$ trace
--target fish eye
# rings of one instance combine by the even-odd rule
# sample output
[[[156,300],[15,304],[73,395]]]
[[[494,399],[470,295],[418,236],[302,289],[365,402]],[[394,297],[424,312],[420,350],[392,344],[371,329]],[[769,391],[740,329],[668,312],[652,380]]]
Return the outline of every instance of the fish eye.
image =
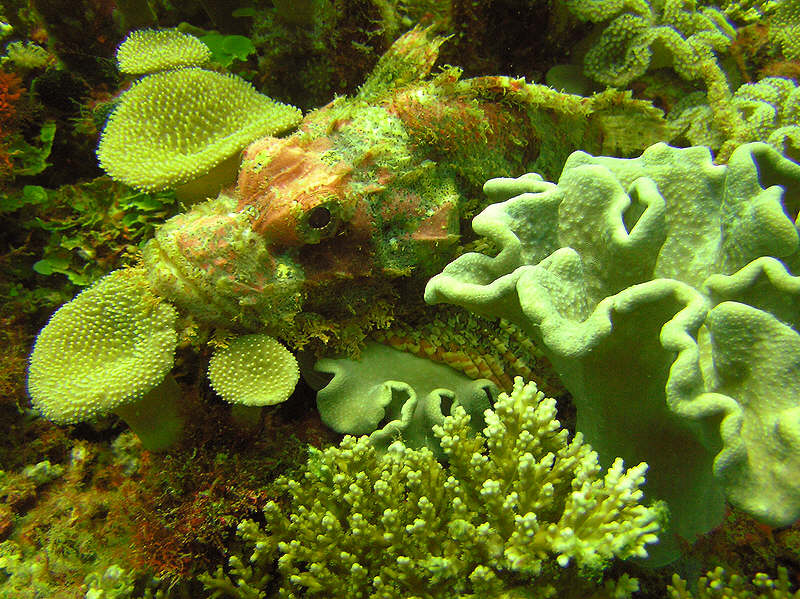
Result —
[[[310,211],[308,218],[308,226],[314,229],[324,229],[331,221],[332,216],[330,210],[324,206],[317,206]]]

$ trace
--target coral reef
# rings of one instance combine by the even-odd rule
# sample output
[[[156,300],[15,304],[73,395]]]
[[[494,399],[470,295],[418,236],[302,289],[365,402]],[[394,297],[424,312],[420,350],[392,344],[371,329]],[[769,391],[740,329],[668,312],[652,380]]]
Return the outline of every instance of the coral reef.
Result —
[[[787,157],[797,160],[800,156],[800,89],[795,81],[782,77],[766,77],[757,82],[742,85],[734,93],[731,99],[732,106],[742,115],[742,130],[736,134],[741,141],[764,141]],[[699,92],[687,96],[677,103],[668,117],[676,137],[684,138],[694,145],[704,145],[716,150],[720,149],[725,141],[724,135],[716,126],[711,109],[705,101],[705,95]]]
[[[573,123],[566,135],[589,146],[636,148],[659,130],[632,135],[620,133],[619,120],[626,116],[640,122],[662,124],[661,114],[648,104],[614,92],[598,95],[590,101],[501,76],[459,81],[459,72],[451,67],[432,80],[426,80],[442,40],[417,27],[400,38],[381,59],[354,99],[341,98],[305,117],[298,132],[287,138],[265,137],[245,149],[237,186],[167,222],[144,248],[142,304],[150,304],[152,295],[175,306],[183,317],[197,319],[202,325],[279,337],[295,350],[310,342],[306,323],[323,321],[347,332],[351,339],[316,338],[311,349],[319,354],[357,348],[374,325],[373,306],[399,304],[400,288],[421,290],[425,277],[439,269],[456,249],[462,219],[474,212],[470,191],[488,176],[509,174],[525,167],[548,164],[565,151],[557,124]],[[173,186],[198,177],[252,134],[287,122],[270,110],[296,115],[294,109],[275,105],[249,87],[245,98],[222,92],[215,82],[248,83],[196,67],[184,67],[145,76],[126,93],[110,117],[98,148],[100,163],[114,175],[143,188]],[[80,310],[80,297],[69,304],[42,330],[41,339],[75,340],[62,326]],[[91,336],[66,358],[75,371],[95,362],[96,341]],[[38,348],[33,353],[34,374],[47,369],[52,355]],[[31,387],[38,405],[46,405],[54,398],[33,377]],[[211,99],[224,127],[219,131],[205,109],[193,103]],[[125,276],[118,270],[91,291],[97,297]],[[254,118],[253,96],[270,105],[265,119]],[[229,127],[231,112],[248,123],[243,129]],[[110,337],[117,320],[98,325]],[[117,344],[116,359],[125,360],[125,348]],[[164,376],[162,369],[150,369],[146,376]],[[129,391],[132,398],[142,398],[139,388]],[[114,297],[98,299],[116,307]],[[127,322],[117,336],[127,338]],[[390,321],[395,310],[390,308],[383,321]]]
[[[584,62],[586,76],[608,85],[624,87],[650,69],[669,65],[682,77],[690,80],[705,78],[704,68],[713,58],[713,53],[727,50],[735,36],[735,29],[715,7],[703,7],[697,10],[695,2],[688,3],[678,0],[616,2],[565,0],[566,5],[579,19],[599,23],[608,23],[594,46],[587,52]]]
[[[84,291],[54,314],[43,333],[38,336],[32,352],[28,380],[28,388],[34,407],[50,420],[64,424],[86,420],[114,411],[123,416],[152,449],[162,448],[171,443],[180,425],[177,413],[170,408],[169,393],[162,382],[172,366],[177,343],[176,326],[177,313],[173,307],[156,299],[149,291],[144,273],[137,268],[116,271]]]
[[[510,395],[502,394],[485,416],[487,425],[482,434],[472,435],[468,413],[459,406],[434,430],[450,463],[443,468],[427,449],[411,450],[398,440],[380,455],[365,438],[346,437],[339,446],[313,452],[302,479],[280,481],[291,497],[286,508],[272,501],[265,506],[263,526],[246,519],[237,528],[251,555],[230,558],[230,577],[223,568],[203,578],[213,597],[261,597],[272,586],[271,564],[277,557],[277,597],[535,597],[578,597],[591,588],[600,596],[625,597],[638,586],[626,575],[615,581],[610,579],[598,590],[597,579],[612,559],[646,556],[646,546],[657,540],[659,509],[641,505],[645,463],[626,470],[619,459],[602,475],[596,453],[577,436],[571,440],[555,418],[555,402],[518,378]]]
[[[120,45],[116,54],[118,68],[121,73],[137,75],[143,75],[175,68],[194,66],[202,66],[210,60],[211,54],[209,47],[194,36],[179,31],[175,29],[165,30],[138,30],[131,33]]]
[[[763,573],[759,573],[752,579],[752,589],[740,575],[726,575],[723,568],[717,568],[699,579],[696,594],[691,592],[688,588],[685,580],[681,579],[677,574],[673,576],[672,585],[667,588],[671,599],[710,599],[722,598],[739,599],[797,599],[800,595],[800,591],[791,592],[786,569],[778,567],[778,579],[773,579]]]
[[[534,266],[511,261],[507,237],[476,238],[468,224],[488,203],[537,192],[532,177],[500,183],[488,200],[479,192],[486,179],[535,172],[555,182],[573,150],[631,159],[656,141],[711,147],[714,158],[686,159],[679,177],[686,189],[742,167],[741,143],[763,141],[797,161],[797,2],[793,0],[630,0],[607,2],[472,0],[291,0],[179,3],[162,0],[4,0],[0,6],[0,547],[0,598],[208,599],[214,597],[331,596],[314,585],[333,571],[342,598],[368,596],[377,584],[341,567],[354,555],[366,570],[380,569],[384,596],[562,597],[789,597],[800,570],[800,524],[762,523],[743,512],[795,508],[794,414],[797,409],[795,257],[784,245],[797,235],[797,199],[790,180],[763,149],[756,152],[757,176],[728,177],[723,211],[690,189],[671,213],[671,185],[642,172],[610,188],[598,163],[586,202],[518,229],[522,256],[558,231],[580,253],[587,287],[555,307],[570,316],[548,329],[473,314],[457,306],[424,304],[425,281],[458,256],[478,252],[513,272]],[[518,374],[555,399],[560,423],[587,436],[611,475],[618,452],[631,465],[648,458],[646,497],[667,497],[674,513],[644,560],[600,559],[599,568],[568,539],[595,539],[590,518],[573,538],[563,535],[563,509],[579,480],[545,460],[536,463],[543,477],[563,472],[553,513],[536,511],[539,537],[561,544],[539,553],[519,551],[523,538],[510,530],[528,498],[527,475],[512,479],[520,503],[485,479],[508,480],[519,460],[497,473],[476,457],[456,475],[450,464],[431,425],[469,420],[457,446],[486,441],[479,456],[494,459],[482,429],[489,382],[510,394]],[[152,192],[137,191],[102,174],[95,151],[109,117],[148,77],[199,70],[198,86],[227,79],[305,111],[296,134],[241,141],[213,174]],[[36,333],[60,305],[81,323],[62,339],[64,353],[81,346],[81,359],[71,362],[55,351],[46,366],[73,388],[81,366],[103,363],[102,330],[121,341],[109,354],[124,371],[146,340],[125,341],[147,318],[107,319],[111,293],[74,295],[117,269],[97,286],[110,291],[125,273],[137,272],[133,302],[165,314],[170,372],[125,419],[149,415],[160,439],[177,440],[177,430],[159,430],[170,413],[183,419],[181,438],[162,453],[151,453],[115,413],[56,427],[32,408],[25,384]],[[653,249],[666,240],[681,271],[666,273],[677,282],[713,252],[728,261],[685,283],[701,296],[707,319],[688,336],[698,344],[700,378],[680,379],[659,339],[659,327],[681,307],[679,298],[641,328],[641,297],[623,290],[657,291],[632,247]],[[428,476],[442,483],[426,497],[454,499],[451,474],[470,503],[473,527],[503,515],[496,537],[445,538],[453,504],[442,507],[442,519],[414,525],[430,513],[416,501],[398,504],[370,487],[361,498],[353,494],[379,475],[411,497]],[[329,375],[312,369],[319,357],[339,371],[332,405],[353,422],[380,411],[371,442],[347,440],[321,422]],[[404,556],[359,550],[368,531],[381,531],[387,504],[406,526],[393,540]],[[166,140],[190,120],[188,105],[210,114],[195,93],[182,94],[180,74],[161,92],[183,98],[158,133]],[[594,300],[613,301],[608,341],[579,352]],[[681,236],[650,226],[649,177],[667,201],[663,218],[688,225]],[[640,399],[652,389],[674,399],[687,381],[702,392],[699,402],[652,405]],[[674,535],[689,511],[699,521],[721,523],[700,537]],[[325,497],[340,526],[327,537],[312,497]],[[560,357],[538,335],[556,330],[576,342]],[[89,402],[117,379],[102,377],[76,396]],[[544,280],[538,299],[562,297],[555,276]],[[161,155],[135,140],[121,150],[147,159]],[[458,408],[461,386],[477,391],[466,417]],[[620,223],[632,240],[629,255],[616,252]],[[622,273],[635,284],[594,297]],[[510,568],[512,559],[538,561],[539,574]],[[243,102],[215,99],[222,121]],[[780,201],[794,228],[774,227]],[[422,380],[431,363],[458,370]],[[425,469],[420,481],[409,480],[407,458]],[[580,376],[562,373],[569,359],[583,360]],[[194,138],[200,148],[215,144],[202,127]],[[427,582],[405,593],[403,585],[416,573]],[[615,448],[627,434],[643,452]],[[609,209],[603,190],[628,207]],[[743,265],[750,251],[773,258]],[[603,77],[616,76],[619,90],[604,89]],[[564,568],[556,560],[566,546],[571,558]],[[672,408],[698,408],[699,420]],[[493,571],[488,590],[474,586]],[[343,479],[325,479],[324,465]],[[732,499],[721,516],[723,491]],[[585,401],[606,394],[609,404]],[[313,569],[300,556],[319,558]],[[298,383],[294,355],[304,371]]]
[[[214,353],[209,363],[208,376],[214,390],[224,399],[231,402],[249,406],[271,405],[287,400],[298,382],[299,372],[297,362],[292,354],[275,339],[266,335],[245,335],[237,338],[230,343],[226,343]]]
[[[369,341],[362,351],[358,360],[331,357],[318,361],[314,367],[316,372],[332,375],[331,380],[317,392],[317,407],[323,422],[337,432],[352,434],[370,434],[370,440],[377,446],[386,448],[399,434],[408,448],[428,447],[437,457],[444,457],[433,433],[433,426],[440,425],[455,406],[460,406],[471,416],[474,430],[483,428],[482,415],[499,391],[491,381],[479,378],[475,380],[445,365]]]

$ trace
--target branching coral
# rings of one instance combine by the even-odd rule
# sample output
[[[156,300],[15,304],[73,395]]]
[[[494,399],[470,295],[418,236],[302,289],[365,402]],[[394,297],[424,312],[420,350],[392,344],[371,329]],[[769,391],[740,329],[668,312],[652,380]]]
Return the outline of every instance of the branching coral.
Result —
[[[740,575],[727,575],[720,566],[698,580],[696,595],[688,589],[686,581],[680,578],[677,574],[673,575],[672,584],[668,589],[670,599],[800,599],[800,591],[791,592],[786,568],[779,567],[777,580],[763,573],[757,573],[753,580],[752,589]]]
[[[378,453],[365,438],[346,437],[340,445],[321,452],[314,449],[303,479],[281,481],[290,496],[288,511],[272,501],[265,507],[263,531],[250,519],[239,524],[239,533],[252,549],[249,561],[235,556],[230,561],[232,579],[221,569],[203,581],[218,596],[260,597],[270,581],[270,567],[276,556],[281,580],[277,597],[451,598],[466,597],[577,597],[590,588],[597,590],[596,579],[612,559],[646,555],[646,545],[655,542],[660,510],[640,505],[646,464],[625,470],[620,459],[603,475],[595,454],[578,434],[571,442],[555,417],[555,402],[518,378],[510,395],[502,394],[487,415],[483,434],[471,435],[468,415],[461,407],[434,429],[449,460],[449,468],[442,467],[427,449],[411,450],[398,440],[384,453]],[[635,581],[626,577],[607,583],[597,596],[624,597],[637,588]]]

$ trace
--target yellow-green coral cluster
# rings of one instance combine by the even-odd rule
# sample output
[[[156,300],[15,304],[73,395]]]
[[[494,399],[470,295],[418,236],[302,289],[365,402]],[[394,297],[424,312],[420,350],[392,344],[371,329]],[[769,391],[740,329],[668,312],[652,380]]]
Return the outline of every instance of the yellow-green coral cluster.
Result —
[[[791,79],[780,77],[767,77],[755,83],[744,84],[738,88],[731,98],[731,107],[741,115],[740,126],[737,136],[738,142],[759,141],[766,142],[784,155],[794,158],[800,155],[800,87]],[[719,128],[705,94],[698,92],[687,96],[678,102],[669,116],[674,135],[684,136],[692,145],[705,145],[718,150],[726,140],[726,136]]]
[[[2,62],[10,61],[16,67],[23,69],[34,69],[43,68],[51,59],[51,55],[42,47],[30,41],[25,42],[19,41],[8,43],[6,51],[6,56],[2,57]]]
[[[800,591],[791,592],[787,572],[785,568],[779,567],[777,580],[763,573],[758,573],[752,581],[752,585],[748,585],[744,578],[736,574],[727,575],[722,567],[718,567],[699,579],[695,594],[690,591],[685,580],[674,574],[672,578],[672,585],[668,589],[670,599],[800,599]]]
[[[140,79],[121,96],[119,104],[108,119],[97,150],[100,166],[114,179],[141,190],[152,191],[169,188],[200,179],[215,167],[222,165],[253,140],[262,136],[279,134],[295,126],[303,116],[299,110],[258,93],[250,83],[238,77],[192,66],[205,62],[210,55],[207,47],[195,37],[172,30],[134,32],[120,47],[117,55],[121,70],[134,73],[152,73]]]
[[[800,0],[783,0],[776,3],[776,7],[770,19],[770,37],[772,41],[780,44],[783,53],[786,58],[790,60],[800,60]]]
[[[585,56],[585,72],[587,76],[607,85],[624,87],[651,68],[672,65],[680,76],[689,80],[704,78],[703,65],[717,51],[727,49],[735,37],[735,30],[720,11],[712,7],[695,8],[695,3],[682,0],[633,0],[629,2],[609,2],[602,0],[566,0],[567,8],[580,19],[597,23],[609,22],[598,40]]]
[[[120,72],[135,75],[151,73],[177,67],[192,66],[200,66],[209,61],[211,54],[210,49],[197,38],[174,29],[164,30],[138,30],[131,33],[122,43],[117,52],[117,61]]]
[[[277,134],[295,125],[300,118],[299,110],[277,102],[257,92],[250,83],[238,77],[197,68],[187,68],[150,75],[137,82],[123,97],[106,125],[98,150],[100,165],[113,177],[139,189],[154,190],[172,187],[199,177],[258,137]]]
[[[577,436],[571,441],[556,419],[555,400],[544,398],[533,383],[524,385],[518,377],[511,395],[501,394],[493,410],[487,410],[484,435],[471,435],[468,414],[459,407],[435,430],[449,459],[449,467],[442,467],[427,449],[411,450],[398,440],[384,453],[377,452],[366,438],[345,437],[340,446],[314,452],[302,480],[281,480],[291,497],[288,510],[271,501],[265,508],[266,531],[247,520],[238,527],[240,535],[255,546],[246,569],[242,558],[232,558],[229,566],[235,582],[222,570],[204,580],[208,588],[234,590],[244,596],[257,596],[269,579],[268,566],[277,555],[282,582],[276,597],[353,597],[412,598],[497,597],[507,591],[527,597],[555,597],[558,590],[597,589],[597,578],[612,559],[647,555],[645,546],[656,540],[659,510],[641,505],[645,463],[626,470],[618,459],[603,476],[595,453]],[[626,577],[608,584],[622,598],[638,586]]]

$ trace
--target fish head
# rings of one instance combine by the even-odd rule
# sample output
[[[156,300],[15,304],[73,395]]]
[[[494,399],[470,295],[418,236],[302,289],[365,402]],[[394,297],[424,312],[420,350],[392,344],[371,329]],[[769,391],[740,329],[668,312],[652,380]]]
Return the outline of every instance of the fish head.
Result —
[[[355,213],[359,199],[350,188],[353,170],[352,164],[331,157],[332,140],[325,138],[312,139],[298,135],[287,138],[266,137],[251,144],[244,152],[237,188],[238,210],[253,209],[254,217],[250,227],[270,246],[290,248],[319,243],[336,235]]]

